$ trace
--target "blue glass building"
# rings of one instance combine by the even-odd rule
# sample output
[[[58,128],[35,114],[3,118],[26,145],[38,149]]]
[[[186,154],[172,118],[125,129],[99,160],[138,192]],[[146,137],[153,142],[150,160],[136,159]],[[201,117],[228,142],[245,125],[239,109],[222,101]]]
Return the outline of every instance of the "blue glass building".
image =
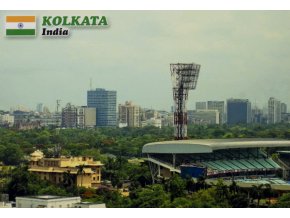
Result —
[[[244,123],[244,124],[252,122],[251,121],[251,104],[248,99],[228,99],[227,102],[227,123],[230,124],[240,124]]]
[[[103,89],[98,88],[96,89],[87,91],[87,106],[90,107],[96,108],[96,127],[116,127],[117,123],[117,119],[116,100],[117,102],[116,95],[116,91],[110,91]]]

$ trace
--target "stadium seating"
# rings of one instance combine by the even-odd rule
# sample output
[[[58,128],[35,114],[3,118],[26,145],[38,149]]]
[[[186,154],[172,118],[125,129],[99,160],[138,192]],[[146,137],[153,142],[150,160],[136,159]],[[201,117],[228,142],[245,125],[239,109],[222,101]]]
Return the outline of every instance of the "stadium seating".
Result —
[[[272,166],[274,167],[272,168],[281,168],[276,162],[271,159],[266,159],[267,162]]]
[[[236,160],[238,161],[247,167],[247,169],[255,169],[256,167],[249,162],[252,162],[245,159],[240,159],[242,160]]]
[[[236,170],[242,169],[242,168],[236,165],[230,161],[228,160],[223,160],[222,162],[231,168],[231,169]]]
[[[258,162],[265,168],[270,169],[274,167],[268,163],[265,159],[257,159],[257,163]]]
[[[256,168],[259,169],[263,169],[266,168],[257,161],[259,159],[249,159],[248,162]]]
[[[249,169],[247,167],[238,161],[236,160],[229,160],[227,161],[233,164],[239,168],[240,169],[244,170]]]
[[[259,170],[264,169],[276,169],[281,167],[271,159],[240,159],[238,160],[224,160],[206,161],[201,163],[205,165],[205,166],[209,168],[214,170],[227,171],[251,170],[255,170],[255,169]]]

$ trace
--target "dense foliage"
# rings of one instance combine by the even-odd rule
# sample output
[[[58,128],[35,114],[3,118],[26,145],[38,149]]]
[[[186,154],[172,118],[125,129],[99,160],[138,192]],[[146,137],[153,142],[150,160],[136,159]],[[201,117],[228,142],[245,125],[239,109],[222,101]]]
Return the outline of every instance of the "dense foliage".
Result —
[[[0,161],[5,165],[14,165],[15,167],[5,171],[3,167],[0,173],[0,192],[10,193],[11,200],[17,196],[41,194],[68,195],[66,196],[79,195],[88,202],[105,202],[108,207],[252,207],[269,206],[271,197],[279,197],[270,187],[262,186],[255,186],[248,190],[240,188],[234,183],[230,186],[224,185],[223,181],[210,185],[205,183],[204,178],[200,178],[195,182],[191,179],[182,179],[178,176],[174,176],[170,180],[164,181],[159,184],[152,184],[150,172],[146,163],[133,163],[127,160],[141,157],[142,146],[147,143],[157,141],[172,140],[173,127],[166,127],[161,129],[153,127],[143,128],[107,128],[85,129],[62,129],[58,132],[54,129],[38,129],[22,131],[0,128]],[[62,155],[90,155],[96,160],[100,160],[105,164],[102,170],[102,180],[111,182],[111,186],[101,186],[98,190],[74,187],[66,181],[58,186],[53,185],[46,181],[42,181],[36,176],[28,172],[26,166],[28,155],[36,149],[41,149],[48,156],[53,156],[58,145]],[[256,137],[290,139],[290,124],[278,124],[280,125],[220,126],[188,126],[188,132],[189,138],[252,138]],[[270,206],[274,207],[287,207],[289,203],[289,194],[284,194],[278,198],[277,203]],[[125,182],[129,184],[129,196],[123,196],[119,190],[123,189]]]
[[[22,131],[0,128],[0,161],[8,165],[18,165],[23,159],[24,155],[28,155],[36,149],[40,149],[44,151],[47,156],[52,155],[53,149],[56,145],[61,145],[61,154],[74,156],[81,155],[89,155],[97,159],[103,160],[107,157],[102,154],[111,154],[117,156],[122,156],[127,158],[132,157],[139,157],[142,155],[141,151],[144,144],[151,142],[169,140],[173,139],[173,128],[169,127],[165,127],[161,129],[149,126],[142,128],[107,128],[85,129],[61,129],[59,135],[55,129],[38,129]],[[276,125],[270,125],[226,126],[228,125],[220,126],[213,125],[205,126],[200,126],[192,125],[188,127],[188,134],[189,138],[256,138],[254,137],[290,139],[290,124],[280,124]]]

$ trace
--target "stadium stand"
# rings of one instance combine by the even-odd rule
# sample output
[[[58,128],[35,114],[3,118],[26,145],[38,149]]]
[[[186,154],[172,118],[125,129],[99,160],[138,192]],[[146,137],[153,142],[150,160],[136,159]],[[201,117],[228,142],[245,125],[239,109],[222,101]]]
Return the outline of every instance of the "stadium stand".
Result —
[[[261,183],[270,184],[285,184],[286,182],[282,179],[277,177],[284,168],[280,166],[280,162],[275,162],[271,157],[271,153],[267,153],[268,149],[272,151],[279,150],[283,150],[284,154],[290,156],[290,140],[260,139],[199,139],[197,140],[185,140],[171,141],[151,143],[144,145],[142,151],[147,160],[153,164],[157,165],[163,169],[160,175],[168,169],[169,173],[180,172],[180,166],[198,165],[206,169],[206,176],[209,178],[234,178],[240,181],[244,181],[248,183],[260,181]],[[151,172],[152,176],[156,175],[156,172]]]

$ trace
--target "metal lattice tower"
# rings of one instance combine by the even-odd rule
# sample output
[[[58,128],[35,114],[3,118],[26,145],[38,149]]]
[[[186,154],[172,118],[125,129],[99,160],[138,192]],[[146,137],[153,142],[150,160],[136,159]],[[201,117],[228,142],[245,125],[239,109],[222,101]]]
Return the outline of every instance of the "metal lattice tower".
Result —
[[[197,82],[200,68],[200,65],[192,63],[188,64],[176,63],[178,64],[170,64],[171,76],[173,87],[173,98],[175,103],[174,122],[175,129],[174,132],[175,139],[178,140],[187,139],[187,114],[186,103],[188,98],[188,94],[189,90],[195,90]]]
[[[56,112],[59,113],[60,104],[61,100],[57,99],[59,100],[56,100]]]

